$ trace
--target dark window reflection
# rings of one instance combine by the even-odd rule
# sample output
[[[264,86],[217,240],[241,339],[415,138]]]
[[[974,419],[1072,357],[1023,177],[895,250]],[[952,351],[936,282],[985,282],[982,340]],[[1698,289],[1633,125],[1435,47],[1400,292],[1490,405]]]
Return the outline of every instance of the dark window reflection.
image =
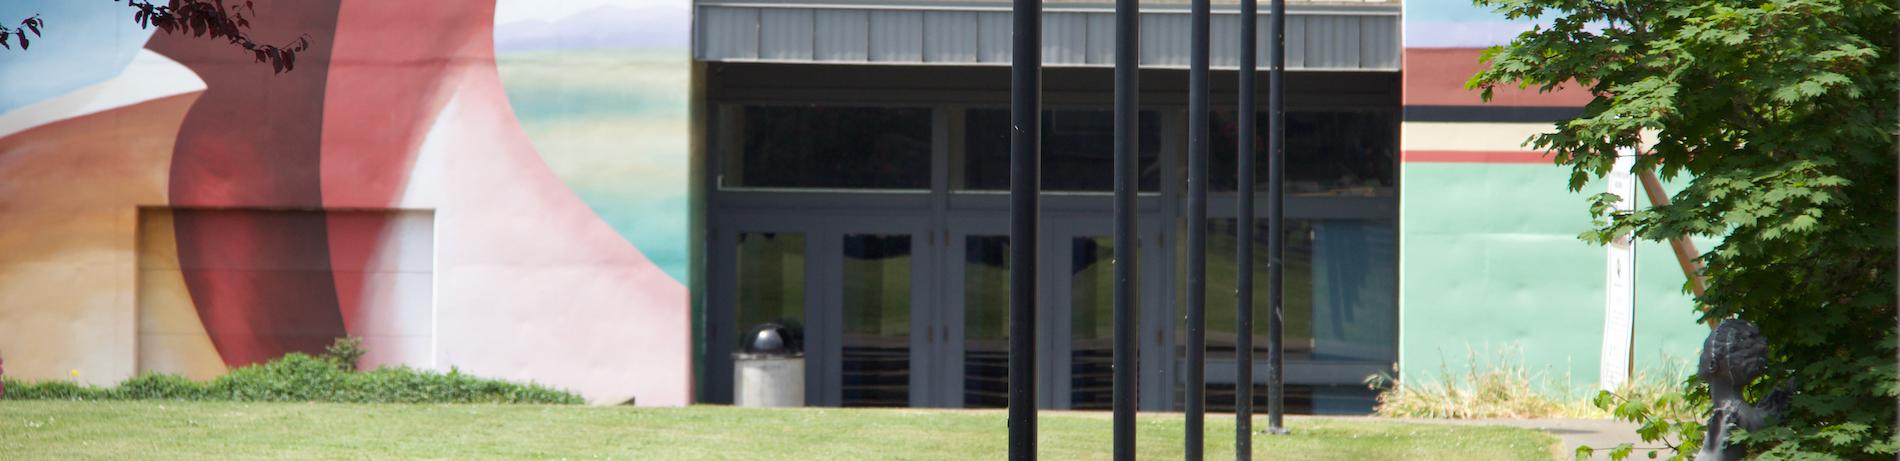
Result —
[[[1283,340],[1285,360],[1330,363],[1389,364],[1396,359],[1397,319],[1397,259],[1396,231],[1389,220],[1289,220],[1285,228]],[[1208,357],[1211,362],[1230,362],[1237,356],[1235,311],[1237,276],[1237,219],[1209,219],[1207,245],[1207,277],[1206,284]],[[1269,316],[1267,223],[1262,219],[1253,227],[1254,343],[1255,371],[1264,370],[1268,344],[1266,320]],[[1234,382],[1209,382],[1210,392],[1232,392]],[[1231,406],[1232,395],[1220,397],[1210,394],[1210,410],[1220,400]],[[1177,323],[1177,338],[1185,338],[1185,323]],[[1176,347],[1175,355],[1185,360],[1185,349]],[[1183,289],[1176,302],[1185,302]]]
[[[842,406],[900,407],[909,405],[911,305],[911,240],[909,235],[870,235],[855,234],[843,236],[843,277]]]
[[[1396,178],[1394,171],[1397,142],[1397,118],[1391,111],[1289,111],[1286,126],[1287,193],[1295,195],[1338,195],[1359,196],[1390,195]],[[1237,167],[1238,122],[1233,111],[1215,112],[1211,120],[1210,171],[1232,173]],[[1257,181],[1254,190],[1265,190],[1267,178],[1267,123],[1264,111],[1257,118],[1254,152]],[[1233,173],[1209,175],[1209,187],[1217,191],[1236,191],[1237,178]]]
[[[805,279],[804,275],[805,241],[803,233],[740,233],[738,237],[735,265],[738,277],[736,314],[738,337],[736,347],[743,348],[749,339],[742,333],[750,333],[755,326],[765,323],[778,323],[789,328],[793,334],[800,334],[804,321]]]
[[[746,106],[736,114],[723,114],[721,128],[726,131],[724,142],[739,143],[725,148],[721,182],[724,187],[848,188],[873,189],[928,189],[932,126],[930,109],[916,108],[782,106]]]
[[[1042,113],[1042,189],[1053,191],[1084,191],[1105,192],[1113,190],[1113,112],[1108,110],[1053,110]],[[1009,188],[1009,111],[1005,109],[971,109],[966,114],[964,156],[960,188],[971,190],[1005,190]],[[1138,187],[1140,191],[1157,191],[1159,183],[1159,165],[1156,161],[1160,148],[1159,114],[1153,111],[1141,111],[1137,122],[1139,134],[1137,166],[1139,170]]]
[[[963,406],[973,408],[1002,408],[1008,406],[1008,339],[1009,239],[1004,236],[969,236],[965,238],[964,295],[965,337]]]
[[[1071,240],[1071,349],[1070,378],[1071,404],[1073,409],[1111,409],[1113,384],[1113,261],[1114,243],[1111,237],[1078,237]]]

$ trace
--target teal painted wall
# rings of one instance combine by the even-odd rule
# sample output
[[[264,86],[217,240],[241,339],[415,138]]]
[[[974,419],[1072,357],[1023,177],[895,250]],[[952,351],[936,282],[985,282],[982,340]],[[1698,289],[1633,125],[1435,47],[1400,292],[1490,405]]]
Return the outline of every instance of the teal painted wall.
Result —
[[[1402,167],[1401,240],[1401,379],[1414,382],[1438,380],[1447,373],[1459,374],[1477,365],[1522,364],[1554,391],[1586,390],[1596,384],[1603,317],[1605,249],[1576,239],[1590,225],[1583,194],[1566,190],[1568,170],[1549,164],[1407,163]],[[1637,258],[1636,366],[1639,373],[1685,372],[1707,329],[1695,323],[1691,297],[1683,292],[1683,278],[1666,242],[1640,243]],[[1706,252],[1711,242],[1701,241],[1698,247]]]

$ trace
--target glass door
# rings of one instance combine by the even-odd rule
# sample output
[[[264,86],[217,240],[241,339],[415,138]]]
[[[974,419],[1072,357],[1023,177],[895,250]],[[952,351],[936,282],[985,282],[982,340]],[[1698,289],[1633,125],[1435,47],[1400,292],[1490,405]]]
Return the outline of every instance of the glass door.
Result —
[[[1051,288],[1054,314],[1050,319],[1054,341],[1049,365],[1053,378],[1050,384],[1057,395],[1052,407],[1061,409],[1102,410],[1112,409],[1113,365],[1115,243],[1111,221],[1097,217],[1059,220],[1046,231],[1052,243],[1046,252],[1054,266]],[[1164,354],[1147,341],[1163,328],[1165,316],[1153,315],[1162,308],[1158,302],[1160,280],[1165,276],[1167,264],[1159,258],[1161,219],[1144,214],[1137,224],[1139,269],[1136,275],[1137,346],[1146,358]],[[1153,368],[1151,363],[1138,363],[1138,370]]]
[[[988,216],[952,219],[943,234],[947,243],[941,262],[942,310],[937,320],[944,334],[938,350],[940,391],[930,403],[935,406],[971,408],[1004,408],[1008,405],[1009,271],[1012,243],[1009,237],[1006,219]],[[1040,400],[1049,398],[1047,389],[1038,391]],[[1046,342],[1048,334],[1038,334]],[[1047,300],[1037,304],[1047,306]]]
[[[1107,220],[1054,214],[1045,219],[1039,249],[1039,310],[1037,399],[1040,407],[1060,409],[1109,409],[1113,379],[1113,242]],[[948,340],[941,343],[939,355],[941,392],[932,397],[931,405],[970,408],[1002,408],[1008,405],[1009,269],[1011,243],[1005,219],[953,219],[947,232],[949,246],[941,261],[943,323],[948,329]],[[1153,331],[1157,339],[1167,323],[1165,315],[1155,313],[1160,309],[1157,274],[1165,274],[1166,264],[1157,259],[1144,265],[1137,290],[1140,331]],[[1159,218],[1143,227],[1143,258],[1158,258]]]
[[[708,338],[713,393],[729,402],[733,387],[731,352],[742,350],[750,332],[763,323],[783,324],[805,354],[806,405],[816,406],[902,407],[928,404],[935,340],[929,333],[935,316],[933,274],[936,250],[920,218],[804,215],[800,216],[763,216],[727,219],[728,230],[717,233],[712,251],[714,280],[708,296],[712,338]]]

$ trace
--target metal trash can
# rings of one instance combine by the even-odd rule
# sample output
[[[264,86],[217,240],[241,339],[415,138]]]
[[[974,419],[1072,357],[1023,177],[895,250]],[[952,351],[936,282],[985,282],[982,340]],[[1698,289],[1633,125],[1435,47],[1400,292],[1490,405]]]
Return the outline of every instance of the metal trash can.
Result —
[[[734,405],[741,407],[799,407],[804,405],[805,387],[805,369],[798,333],[781,325],[768,323],[755,326],[742,352],[734,353]]]

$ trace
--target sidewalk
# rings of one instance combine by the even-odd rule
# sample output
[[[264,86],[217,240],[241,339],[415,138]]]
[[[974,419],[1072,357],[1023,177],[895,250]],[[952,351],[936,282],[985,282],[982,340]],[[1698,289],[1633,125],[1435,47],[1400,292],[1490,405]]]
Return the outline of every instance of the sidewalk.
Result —
[[[1640,448],[1661,445],[1644,443],[1636,433],[1637,425],[1633,423],[1604,419],[1488,419],[1466,420],[1432,419],[1406,419],[1391,420],[1410,423],[1517,427],[1542,430],[1559,438],[1561,442],[1553,449],[1558,460],[1570,460],[1578,446],[1585,445],[1598,449],[1592,460],[1608,460],[1607,451],[1620,443],[1631,443]],[[1630,459],[1648,459],[1643,450],[1632,452]],[[1660,458],[1667,453],[1659,453]]]

